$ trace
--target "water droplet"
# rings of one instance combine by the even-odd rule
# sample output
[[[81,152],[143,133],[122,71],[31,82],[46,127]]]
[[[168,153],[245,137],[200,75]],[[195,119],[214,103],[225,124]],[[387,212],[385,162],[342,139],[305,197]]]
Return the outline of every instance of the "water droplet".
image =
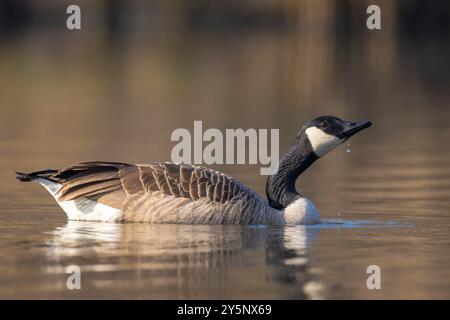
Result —
[[[347,142],[347,147],[346,152],[349,153],[351,152],[350,146],[350,142]]]

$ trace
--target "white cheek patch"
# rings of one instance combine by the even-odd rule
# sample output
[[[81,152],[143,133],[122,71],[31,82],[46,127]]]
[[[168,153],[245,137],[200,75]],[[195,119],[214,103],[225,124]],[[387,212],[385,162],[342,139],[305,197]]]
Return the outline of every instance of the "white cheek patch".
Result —
[[[333,135],[325,133],[320,129],[316,127],[311,127],[307,129],[306,128],[305,132],[312,146],[312,148],[315,154],[320,157],[324,155],[342,143],[343,140],[338,138]]]

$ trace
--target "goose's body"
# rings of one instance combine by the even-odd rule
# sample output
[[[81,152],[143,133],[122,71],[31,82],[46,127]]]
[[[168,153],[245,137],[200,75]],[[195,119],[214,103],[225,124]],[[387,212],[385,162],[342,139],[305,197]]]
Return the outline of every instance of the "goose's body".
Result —
[[[261,196],[232,177],[210,169],[183,164],[180,165],[162,162],[143,165],[135,165],[123,163],[93,162],[84,162],[57,172],[51,170],[38,173],[34,180],[42,185],[51,193],[67,215],[70,220],[79,220],[121,222],[211,224],[286,224],[286,210],[278,210],[271,207]],[[317,211],[307,199],[301,197],[296,205],[298,210],[303,211],[304,223],[317,223],[321,221]]]
[[[298,194],[295,188],[296,178],[317,159],[347,139],[351,135],[365,127],[370,126],[369,122],[359,123],[359,128],[342,137],[319,130],[314,122],[321,121],[331,122],[334,126],[341,125],[340,131],[345,131],[341,123],[352,124],[333,117],[322,117],[314,120],[302,128],[288,153],[281,159],[278,172],[268,179],[266,191],[268,200],[235,179],[223,173],[206,168],[183,164],[160,162],[142,165],[113,162],[85,162],[60,170],[47,170],[26,174],[17,172],[17,178],[22,181],[34,181],[44,186],[52,195],[71,220],[118,222],[171,223],[202,224],[311,224],[320,223],[320,216],[314,205],[307,199]]]

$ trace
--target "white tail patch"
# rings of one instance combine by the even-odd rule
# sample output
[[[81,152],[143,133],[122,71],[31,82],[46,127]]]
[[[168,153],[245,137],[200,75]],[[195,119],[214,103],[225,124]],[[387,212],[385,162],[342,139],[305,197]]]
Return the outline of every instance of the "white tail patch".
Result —
[[[311,127],[304,130],[310,142],[314,152],[319,157],[323,156],[343,142],[344,141],[333,135],[326,133],[320,129],[316,127]]]
[[[63,185],[45,179],[39,178],[35,180],[49,191],[66,214],[69,220],[92,221],[113,222],[119,220],[122,215],[122,210],[108,206],[86,198],[82,198],[68,201],[59,201],[58,198],[57,193]]]
[[[95,201],[84,198],[79,199],[59,202],[58,203],[61,207],[66,213],[69,220],[91,221],[114,222],[118,220],[122,216],[122,211],[118,209],[99,203]]]
[[[41,185],[54,197],[55,197],[55,195],[59,190],[62,186],[61,184],[51,181],[42,178],[38,178],[33,181],[35,181]]]

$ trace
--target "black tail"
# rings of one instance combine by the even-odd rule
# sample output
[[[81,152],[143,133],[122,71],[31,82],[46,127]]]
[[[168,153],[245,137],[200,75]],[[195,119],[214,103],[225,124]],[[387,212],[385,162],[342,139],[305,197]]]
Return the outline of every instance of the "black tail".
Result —
[[[16,179],[17,179],[23,182],[28,182],[33,180],[37,178],[43,178],[45,179],[52,180],[50,176],[58,172],[58,170],[48,169],[46,170],[38,171],[30,173],[26,174],[28,173],[15,172],[16,174]]]

